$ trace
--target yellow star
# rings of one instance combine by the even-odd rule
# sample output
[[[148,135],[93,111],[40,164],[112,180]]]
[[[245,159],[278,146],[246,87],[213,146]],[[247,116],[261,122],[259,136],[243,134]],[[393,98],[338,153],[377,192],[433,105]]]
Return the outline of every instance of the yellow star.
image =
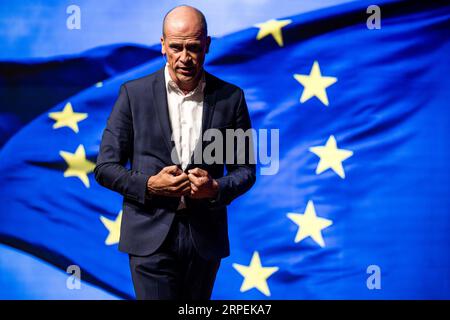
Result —
[[[270,291],[267,283],[267,279],[280,268],[276,267],[262,267],[260,258],[259,254],[256,250],[253,255],[249,266],[242,265],[233,263],[233,267],[245,278],[240,288],[240,292],[244,292],[249,290],[253,288],[257,289],[265,295],[270,297]]]
[[[332,221],[324,218],[317,217],[315,210],[314,205],[312,201],[308,201],[306,209],[304,214],[292,213],[287,214],[288,218],[290,219],[299,226],[299,228],[294,241],[297,243],[306,238],[310,237],[318,244],[322,247],[326,246],[325,245],[324,240],[320,231],[332,225]]]
[[[310,151],[320,157],[320,161],[316,169],[316,174],[319,174],[330,168],[343,179],[345,178],[345,174],[342,162],[352,156],[353,152],[349,150],[341,149],[337,149],[337,143],[335,138],[332,134],[327,141],[325,146],[318,146],[309,148]]]
[[[259,40],[269,35],[272,35],[275,40],[280,47],[284,46],[283,45],[282,31],[281,29],[292,22],[292,20],[276,20],[272,19],[262,23],[257,24],[254,26],[259,28],[259,31],[256,39]]]
[[[64,158],[68,166],[64,173],[64,177],[70,177],[74,176],[79,178],[88,189],[90,185],[89,180],[87,174],[93,171],[95,167],[94,163],[86,159],[85,150],[83,145],[79,145],[75,153],[71,153],[64,151],[60,151],[60,156]]]
[[[63,111],[59,112],[50,112],[49,115],[50,118],[57,121],[53,124],[53,129],[64,127],[68,127],[72,129],[75,133],[79,133],[78,123],[88,117],[88,113],[81,113],[73,112],[72,104],[69,101],[64,107]]]
[[[300,102],[303,103],[315,96],[326,106],[330,105],[327,97],[326,88],[337,82],[337,78],[335,77],[322,76],[320,69],[319,63],[315,60],[314,62],[309,75],[294,74],[294,78],[301,84],[305,87],[300,98]]]
[[[100,217],[101,222],[102,222],[109,232],[109,233],[105,241],[106,246],[107,245],[112,245],[118,243],[120,238],[120,229],[122,217],[122,211],[120,211],[115,220],[111,220],[103,216]]]

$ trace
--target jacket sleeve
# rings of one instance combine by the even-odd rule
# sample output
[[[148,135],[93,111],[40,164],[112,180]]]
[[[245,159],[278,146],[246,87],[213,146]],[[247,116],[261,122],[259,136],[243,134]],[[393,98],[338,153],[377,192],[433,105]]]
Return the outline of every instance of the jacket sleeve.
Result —
[[[109,189],[119,193],[125,197],[143,204],[145,203],[147,191],[147,181],[150,176],[134,170],[128,170],[125,166],[128,160],[132,159],[133,151],[133,125],[131,109],[126,84],[121,86],[119,96],[107,121],[107,125],[103,133],[99,151],[94,172],[96,181],[101,185]]]
[[[216,179],[219,186],[219,191],[216,198],[210,202],[215,206],[225,206],[231,203],[236,198],[246,192],[252,187],[256,180],[256,166],[253,151],[253,134],[247,140],[243,148],[239,148],[239,144],[226,140],[226,143],[233,143],[234,155],[234,161],[231,163],[225,162],[227,173],[225,176]],[[235,123],[234,129],[241,129],[245,132],[246,130],[251,129],[251,122],[243,91],[240,89],[240,94],[238,103],[236,108]]]

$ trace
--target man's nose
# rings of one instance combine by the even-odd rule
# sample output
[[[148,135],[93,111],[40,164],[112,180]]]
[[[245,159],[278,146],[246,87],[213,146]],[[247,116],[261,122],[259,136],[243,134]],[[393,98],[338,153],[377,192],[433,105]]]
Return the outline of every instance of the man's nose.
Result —
[[[180,58],[181,62],[185,63],[189,62],[189,61],[191,58],[187,50],[185,48],[181,53],[181,54]]]

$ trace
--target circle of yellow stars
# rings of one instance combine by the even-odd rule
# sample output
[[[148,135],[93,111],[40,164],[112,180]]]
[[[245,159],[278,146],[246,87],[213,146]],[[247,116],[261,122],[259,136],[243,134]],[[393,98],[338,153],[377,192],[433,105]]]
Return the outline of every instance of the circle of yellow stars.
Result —
[[[298,226],[297,232],[294,238],[294,243],[298,243],[310,237],[319,247],[324,248],[326,244],[321,231],[333,225],[333,220],[318,216],[313,200],[308,200],[304,213],[290,212],[285,216]],[[311,67],[309,74],[294,74],[293,77],[303,88],[300,98],[300,103],[303,104],[316,97],[324,106],[328,107],[330,103],[327,93],[327,89],[338,81],[337,77],[331,76],[323,76],[319,61],[314,61]],[[258,251],[254,251],[249,266],[234,263],[233,268],[244,278],[240,290],[242,293],[254,288],[258,290],[267,297],[271,295],[268,283],[268,278],[278,271],[280,267],[274,266],[262,266],[261,257]],[[315,172],[318,175],[330,169],[342,179],[346,178],[343,162],[353,155],[352,151],[344,149],[339,149],[336,139],[334,135],[330,135],[323,146],[311,146],[308,150],[319,158]],[[281,48],[284,44],[282,33],[282,28],[290,24],[291,20],[272,20],[254,25],[259,29],[256,39],[260,40],[270,35]]]
[[[318,216],[313,201],[309,200],[303,213],[289,212],[286,217],[299,227],[294,239],[294,243],[299,243],[309,237],[322,248],[326,246],[323,236],[322,231],[333,224],[332,220]],[[267,297],[271,295],[267,279],[280,269],[276,266],[263,266],[259,252],[254,250],[249,266],[233,263],[233,268],[244,278],[239,291],[245,292],[255,288]],[[314,61],[308,74],[294,74],[293,78],[304,87],[300,97],[300,104],[306,103],[313,98],[317,98],[327,108],[330,104],[326,90],[339,80],[335,77],[322,75],[322,71],[318,61]],[[352,151],[338,148],[336,139],[334,135],[330,135],[324,145],[311,147],[309,151],[320,158],[315,173],[318,175],[330,169],[337,174],[340,178],[345,179],[345,172],[342,163],[353,155]],[[83,145],[79,145],[74,153],[66,151],[60,151],[60,155],[66,162],[68,166],[64,173],[64,177],[78,177],[86,188],[90,187],[88,175],[96,167],[94,163],[86,159],[85,149]],[[50,112],[49,117],[54,120],[53,129],[67,127],[77,134],[79,130],[78,123],[89,117],[87,113],[74,112],[72,104],[68,102],[61,112]],[[259,30],[256,36],[256,41],[271,36],[279,47],[284,47],[282,29],[292,23],[291,19],[279,20],[272,19],[255,25]],[[120,233],[120,226],[122,218],[121,210],[113,221],[101,215],[100,220],[108,231],[105,241],[105,245],[113,245],[119,243]],[[94,87],[99,88],[103,86],[103,82],[97,82]]]
[[[63,176],[67,178],[72,177],[78,178],[86,188],[90,188],[90,183],[88,175],[94,171],[95,164],[87,159],[85,148],[81,143],[77,148],[74,153],[62,150],[59,153],[66,163],[68,168],[64,171]],[[75,112],[71,102],[67,102],[62,110],[63,111],[49,112],[48,117],[55,121],[52,127],[54,130],[66,127],[72,130],[75,134],[79,134],[79,123],[88,118],[88,113]],[[105,245],[113,245],[119,243],[120,233],[120,227],[122,216],[122,212],[121,210],[114,220],[111,220],[103,216],[100,216],[100,220],[108,231],[108,234],[105,240]],[[103,82],[97,82],[94,86],[97,88],[103,88]]]
[[[94,170],[95,164],[87,159],[84,146],[80,144],[74,153],[66,151],[59,151],[60,155],[65,161],[68,166],[64,173],[64,177],[75,177],[79,178],[86,188],[90,187],[88,176],[88,174]],[[56,122],[53,125],[53,129],[59,129],[64,127],[68,127],[78,135],[79,130],[78,123],[88,118],[88,114],[84,113],[74,112],[71,102],[67,102],[61,112],[51,112],[47,115]]]

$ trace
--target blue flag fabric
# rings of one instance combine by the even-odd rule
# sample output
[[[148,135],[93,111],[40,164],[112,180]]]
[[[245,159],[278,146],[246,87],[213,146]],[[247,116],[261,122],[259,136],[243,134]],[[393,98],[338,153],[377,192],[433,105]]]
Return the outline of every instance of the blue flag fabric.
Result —
[[[19,129],[39,115],[47,111],[50,107],[97,83],[121,73],[160,55],[158,46],[148,47],[122,44],[105,46],[92,49],[77,55],[66,56],[60,59],[48,58],[17,61],[0,61],[0,82],[2,90],[0,96],[1,111],[0,116],[0,148]]]
[[[440,3],[381,1],[381,29],[369,30],[366,25],[368,2],[357,2],[291,17],[273,20],[213,41],[206,68],[210,72],[244,89],[255,129],[279,129],[279,171],[274,175],[260,175],[251,191],[234,202],[229,208],[231,255],[222,262],[213,295],[217,299],[385,299],[450,298],[450,172],[447,168],[450,158],[447,140],[450,136],[450,112],[446,106],[450,98],[449,63],[450,43],[448,37],[450,6]],[[0,154],[1,242],[30,252],[64,269],[71,264],[80,266],[83,279],[98,285],[124,298],[134,297],[126,255],[117,251],[117,227],[120,223],[121,196],[97,185],[92,174],[102,132],[121,83],[148,74],[163,66],[162,58],[155,58],[66,99],[35,119],[12,137],[3,147]]]

